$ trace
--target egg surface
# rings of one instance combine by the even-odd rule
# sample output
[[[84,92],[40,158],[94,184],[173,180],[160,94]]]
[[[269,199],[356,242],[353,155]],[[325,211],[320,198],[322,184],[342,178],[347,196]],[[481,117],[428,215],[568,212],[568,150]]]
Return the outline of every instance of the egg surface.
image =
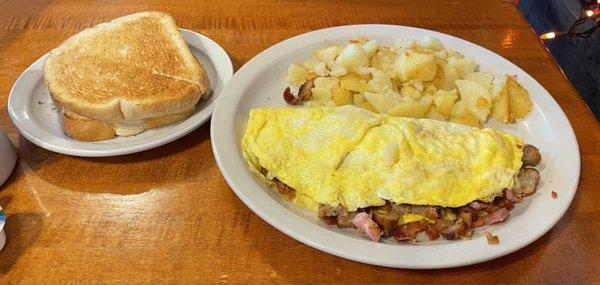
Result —
[[[341,204],[349,211],[371,206],[383,205],[386,200],[399,204],[428,205],[450,207],[459,207],[475,200],[490,201],[504,189],[512,186],[514,178],[521,166],[523,139],[492,129],[481,129],[434,120],[397,117],[374,113],[352,106],[337,107],[286,108],[276,109],[255,109],[251,111],[246,132],[242,144],[244,154],[255,174],[263,167],[268,171],[267,178],[275,177],[296,190],[294,202],[306,208],[314,210],[321,204],[336,206]]]

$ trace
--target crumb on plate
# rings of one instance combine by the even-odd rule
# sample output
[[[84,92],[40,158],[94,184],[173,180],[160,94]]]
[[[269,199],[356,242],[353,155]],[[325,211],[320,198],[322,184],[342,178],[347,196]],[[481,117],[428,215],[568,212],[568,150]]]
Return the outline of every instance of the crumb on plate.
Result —
[[[486,232],[487,243],[491,245],[495,245],[499,244],[499,240],[498,236],[494,235],[489,232]]]

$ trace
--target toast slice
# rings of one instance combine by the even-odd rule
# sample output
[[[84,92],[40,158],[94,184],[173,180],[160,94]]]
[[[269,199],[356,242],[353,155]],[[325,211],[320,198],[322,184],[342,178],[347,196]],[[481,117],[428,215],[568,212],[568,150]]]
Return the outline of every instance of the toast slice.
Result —
[[[141,12],[116,19],[85,30],[71,37],[58,47],[51,51],[43,67],[44,79],[54,102],[64,110],[71,111],[68,115],[63,114],[63,127],[69,136],[83,132],[89,134],[81,136],[93,139],[114,137],[109,133],[110,125],[130,123],[167,117],[184,119],[179,114],[192,110],[201,98],[210,94],[210,85],[206,72],[190,51],[172,17],[163,12]],[[65,122],[72,127],[75,120],[79,128],[65,127]]]
[[[159,117],[151,118],[135,122],[121,123],[106,123],[86,117],[70,111],[64,110],[62,114],[61,121],[63,131],[71,138],[82,141],[95,141],[111,139],[120,136],[128,136],[137,134],[147,129],[155,128],[171,124],[184,119],[194,113],[196,106],[194,106],[190,109],[176,114],[171,114]]]

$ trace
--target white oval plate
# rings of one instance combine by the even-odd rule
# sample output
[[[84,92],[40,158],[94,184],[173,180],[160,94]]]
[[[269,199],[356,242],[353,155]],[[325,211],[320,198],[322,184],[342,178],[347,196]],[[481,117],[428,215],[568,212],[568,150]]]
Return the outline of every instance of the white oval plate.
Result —
[[[48,54],[43,56],[26,69],[24,73],[18,78],[11,90],[8,101],[8,111],[13,123],[24,137],[33,143],[43,148],[56,152],[75,156],[98,157],[115,156],[143,151],[169,143],[193,131],[209,119],[212,113],[215,104],[223,89],[225,84],[233,76],[233,68],[232,63],[225,50],[208,37],[186,29],[181,29],[182,34],[191,51],[203,65],[208,75],[213,93],[207,100],[200,102],[196,112],[188,118],[182,121],[162,127],[147,130],[135,136],[127,137],[118,137],[114,139],[94,142],[85,142],[72,139],[65,135],[61,127],[58,113],[53,105],[48,91],[43,81],[42,66]]]
[[[223,176],[240,199],[260,217],[284,233],[314,248],[345,258],[366,263],[391,267],[420,269],[454,267],[482,262],[511,253],[529,244],[544,234],[560,219],[571,203],[577,188],[580,166],[580,156],[577,142],[570,123],[559,106],[545,89],[529,75],[511,62],[488,50],[467,41],[441,33],[409,27],[384,25],[357,25],[332,28],[311,32],[284,41],[264,51],[244,65],[226,86],[215,108],[211,125],[212,147]],[[249,111],[253,108],[287,106],[282,97],[286,71],[291,62],[307,60],[315,49],[326,46],[328,42],[345,43],[347,39],[362,36],[374,39],[386,45],[392,45],[398,37],[420,39],[427,35],[437,37],[449,48],[457,50],[479,61],[482,70],[490,70],[496,73],[516,74],[519,80],[529,91],[535,106],[526,119],[512,125],[504,125],[493,122],[487,125],[522,137],[525,141],[540,147],[544,162],[537,167],[541,173],[542,181],[536,193],[518,205],[504,223],[478,231],[471,240],[447,241],[441,239],[416,245],[396,243],[393,239],[378,243],[372,242],[352,230],[342,230],[319,221],[316,214],[302,209],[286,201],[253,176],[241,154],[241,142]],[[500,245],[488,245],[484,233],[485,229],[500,237]],[[558,193],[558,199],[551,199],[551,190]]]

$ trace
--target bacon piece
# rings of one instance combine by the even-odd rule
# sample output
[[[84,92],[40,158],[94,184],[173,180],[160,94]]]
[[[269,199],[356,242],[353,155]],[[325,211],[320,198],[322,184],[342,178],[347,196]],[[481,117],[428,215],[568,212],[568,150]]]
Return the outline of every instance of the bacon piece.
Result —
[[[509,211],[505,208],[500,208],[500,209],[492,213],[484,218],[484,220],[485,224],[489,225],[498,223],[504,221],[509,215]]]
[[[315,77],[309,79],[304,84],[303,83],[299,89],[298,95],[298,99],[301,101],[308,101],[312,96],[312,89],[314,86]]]
[[[287,103],[291,105],[296,105],[300,104],[300,99],[296,98],[291,92],[290,87],[286,87],[286,88],[283,93],[283,97],[286,102]]]
[[[359,232],[363,232],[367,234],[371,240],[375,241],[379,241],[382,234],[381,231],[375,222],[371,218],[367,213],[361,212],[354,217],[352,221],[355,226],[359,231]]]

